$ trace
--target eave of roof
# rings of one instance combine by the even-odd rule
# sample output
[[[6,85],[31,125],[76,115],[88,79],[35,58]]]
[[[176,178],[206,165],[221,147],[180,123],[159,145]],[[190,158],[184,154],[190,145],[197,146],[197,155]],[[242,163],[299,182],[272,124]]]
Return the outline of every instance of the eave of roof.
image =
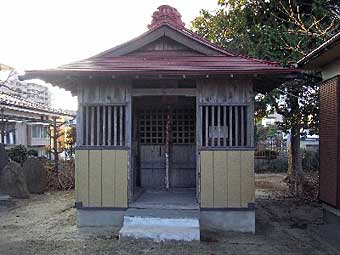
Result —
[[[312,51],[304,57],[297,62],[298,65],[307,68],[311,68],[315,69],[320,68],[335,59],[340,57],[340,32],[339,32],[331,38]]]
[[[87,75],[105,74],[112,75],[140,75],[149,74],[172,75],[179,75],[183,74],[190,75],[228,74],[250,74],[257,73],[261,74],[272,73],[286,73],[299,72],[299,70],[280,66],[275,63],[237,56],[201,56],[179,57],[139,57],[121,56],[123,57],[93,58],[65,65],[55,69],[26,71],[25,78],[33,78],[41,76],[44,74],[62,73],[66,74]]]

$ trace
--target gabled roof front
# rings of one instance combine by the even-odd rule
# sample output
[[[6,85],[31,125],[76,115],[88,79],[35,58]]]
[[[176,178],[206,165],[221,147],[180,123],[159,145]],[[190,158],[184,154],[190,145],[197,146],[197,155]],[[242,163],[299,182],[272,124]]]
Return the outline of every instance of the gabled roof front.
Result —
[[[242,56],[237,56],[230,53],[185,28],[180,15],[176,9],[167,5],[162,5],[154,12],[152,21],[147,32],[134,39],[87,59],[64,65],[54,69],[27,71],[24,77],[26,79],[39,78],[48,82],[55,83],[67,89],[71,88],[70,81],[66,81],[66,77],[72,77],[87,76],[92,78],[96,76],[110,76],[115,77],[120,76],[167,75],[188,75],[197,76],[242,74],[282,74],[296,72],[296,70],[280,66],[279,63],[266,61]]]

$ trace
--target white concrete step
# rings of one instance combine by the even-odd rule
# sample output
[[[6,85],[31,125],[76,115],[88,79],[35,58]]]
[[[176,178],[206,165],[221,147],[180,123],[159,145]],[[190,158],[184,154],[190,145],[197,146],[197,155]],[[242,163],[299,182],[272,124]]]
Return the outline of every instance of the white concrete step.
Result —
[[[126,226],[151,226],[170,227],[174,227],[178,226],[185,227],[199,227],[199,220],[194,218],[172,218],[142,217],[124,216],[124,221],[123,225]]]
[[[128,209],[124,217],[123,226],[119,233],[119,238],[138,238],[151,239],[158,242],[169,240],[184,241],[200,241],[200,232],[199,211],[194,210],[191,212],[187,210],[172,210]]]
[[[150,239],[157,242],[168,241],[200,241],[200,231],[199,227],[192,227],[160,226],[155,225],[149,226],[138,226],[123,226],[119,233],[119,239],[129,238],[133,238],[137,239],[139,238],[146,239]]]

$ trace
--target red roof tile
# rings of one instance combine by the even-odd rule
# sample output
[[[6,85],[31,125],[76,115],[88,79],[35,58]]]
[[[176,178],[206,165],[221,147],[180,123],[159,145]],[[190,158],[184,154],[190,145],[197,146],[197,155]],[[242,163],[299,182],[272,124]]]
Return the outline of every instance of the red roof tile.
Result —
[[[203,74],[218,73],[252,73],[283,72],[281,73],[292,72],[292,69],[282,67],[275,63],[263,61],[237,56],[196,56],[174,57],[141,57],[122,56],[118,57],[104,57],[87,59],[59,67],[57,70],[62,71],[83,71],[94,72],[98,71],[103,72],[107,72],[121,74],[127,74],[131,73],[136,74],[163,73],[190,73],[194,74],[198,72]]]

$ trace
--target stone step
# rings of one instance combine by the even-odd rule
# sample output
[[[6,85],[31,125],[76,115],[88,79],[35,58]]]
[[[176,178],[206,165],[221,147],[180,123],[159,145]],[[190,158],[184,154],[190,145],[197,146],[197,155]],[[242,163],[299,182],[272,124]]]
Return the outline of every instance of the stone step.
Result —
[[[199,219],[195,218],[164,218],[148,217],[124,216],[124,221],[123,225],[126,226],[150,226],[169,227],[173,227],[171,226],[178,227],[176,226],[185,227],[199,227]]]
[[[149,239],[157,242],[168,241],[200,241],[200,227],[193,227],[171,226],[172,227],[167,226],[163,226],[153,225],[149,226],[143,225],[144,226],[134,225],[124,225],[119,233],[119,239],[122,240],[126,238],[143,239]]]
[[[131,208],[126,211],[124,218],[123,226],[119,233],[120,239],[129,238],[138,238],[151,239],[157,242],[169,240],[184,241],[200,241],[200,221],[199,223],[200,215],[199,210],[184,210],[140,209]]]

